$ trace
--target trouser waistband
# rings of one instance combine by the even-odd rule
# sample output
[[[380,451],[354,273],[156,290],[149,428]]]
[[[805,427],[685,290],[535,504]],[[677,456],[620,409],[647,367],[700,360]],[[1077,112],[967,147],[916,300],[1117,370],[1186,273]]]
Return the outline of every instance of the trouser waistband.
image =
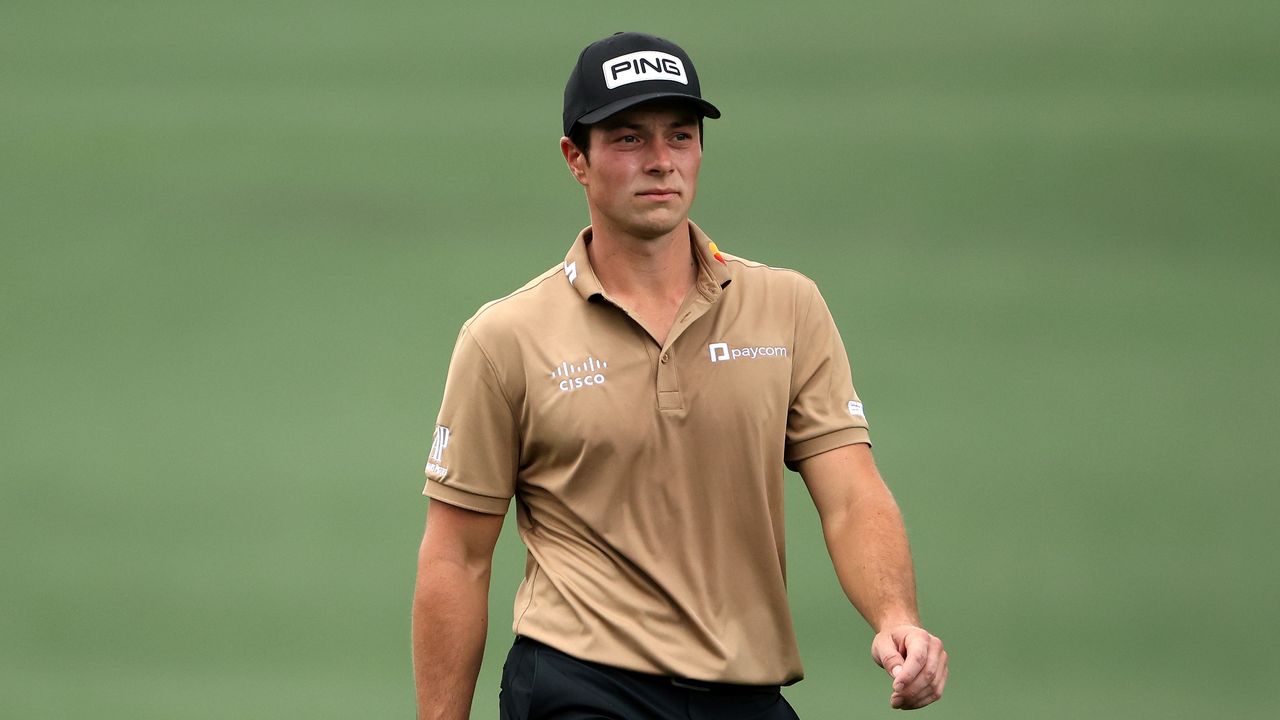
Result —
[[[523,636],[517,636],[516,643],[527,643],[583,664],[606,672],[622,674],[643,682],[661,685],[667,685],[712,694],[738,695],[777,694],[781,689],[780,685],[754,685],[716,682],[653,674],[622,668],[578,658],[539,641]]]

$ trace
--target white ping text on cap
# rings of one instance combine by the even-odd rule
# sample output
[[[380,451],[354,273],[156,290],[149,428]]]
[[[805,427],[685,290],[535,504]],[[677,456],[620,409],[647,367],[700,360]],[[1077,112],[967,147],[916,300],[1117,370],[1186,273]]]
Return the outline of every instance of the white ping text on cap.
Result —
[[[607,60],[601,65],[606,85],[610,89],[636,82],[658,80],[678,82],[687,85],[688,81],[682,61],[678,57],[658,51],[638,51]]]

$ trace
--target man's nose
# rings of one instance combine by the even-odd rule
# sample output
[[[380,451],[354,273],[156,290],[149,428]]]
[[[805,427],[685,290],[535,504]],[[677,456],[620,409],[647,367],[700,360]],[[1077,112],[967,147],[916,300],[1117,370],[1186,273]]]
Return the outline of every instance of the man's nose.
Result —
[[[649,161],[647,170],[653,173],[664,174],[669,173],[673,168],[671,149],[663,142],[650,143],[649,150]]]

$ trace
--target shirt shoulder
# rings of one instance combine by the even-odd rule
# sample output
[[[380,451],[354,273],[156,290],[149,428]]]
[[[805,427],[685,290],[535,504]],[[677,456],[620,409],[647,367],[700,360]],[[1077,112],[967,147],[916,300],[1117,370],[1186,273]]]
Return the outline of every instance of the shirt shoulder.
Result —
[[[463,331],[470,334],[483,345],[486,340],[495,341],[525,329],[549,313],[554,313],[575,297],[575,293],[565,279],[563,267],[558,264],[538,275],[513,292],[484,304],[463,324]]]
[[[771,295],[789,292],[798,300],[805,301],[821,295],[815,281],[803,273],[794,269],[769,265],[727,253],[722,253],[729,269],[732,283],[737,284],[747,292],[762,290]]]

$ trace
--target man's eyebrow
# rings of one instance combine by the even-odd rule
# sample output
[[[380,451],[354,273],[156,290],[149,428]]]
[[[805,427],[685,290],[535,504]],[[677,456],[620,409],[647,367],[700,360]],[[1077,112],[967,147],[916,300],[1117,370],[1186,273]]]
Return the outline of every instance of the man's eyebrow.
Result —
[[[610,131],[620,129],[641,130],[645,129],[645,125],[638,122],[615,121],[611,122],[606,120],[600,123],[601,128],[606,131]],[[680,117],[670,123],[668,127],[672,128],[679,127],[693,126],[697,124],[697,118],[694,114],[688,116]]]

